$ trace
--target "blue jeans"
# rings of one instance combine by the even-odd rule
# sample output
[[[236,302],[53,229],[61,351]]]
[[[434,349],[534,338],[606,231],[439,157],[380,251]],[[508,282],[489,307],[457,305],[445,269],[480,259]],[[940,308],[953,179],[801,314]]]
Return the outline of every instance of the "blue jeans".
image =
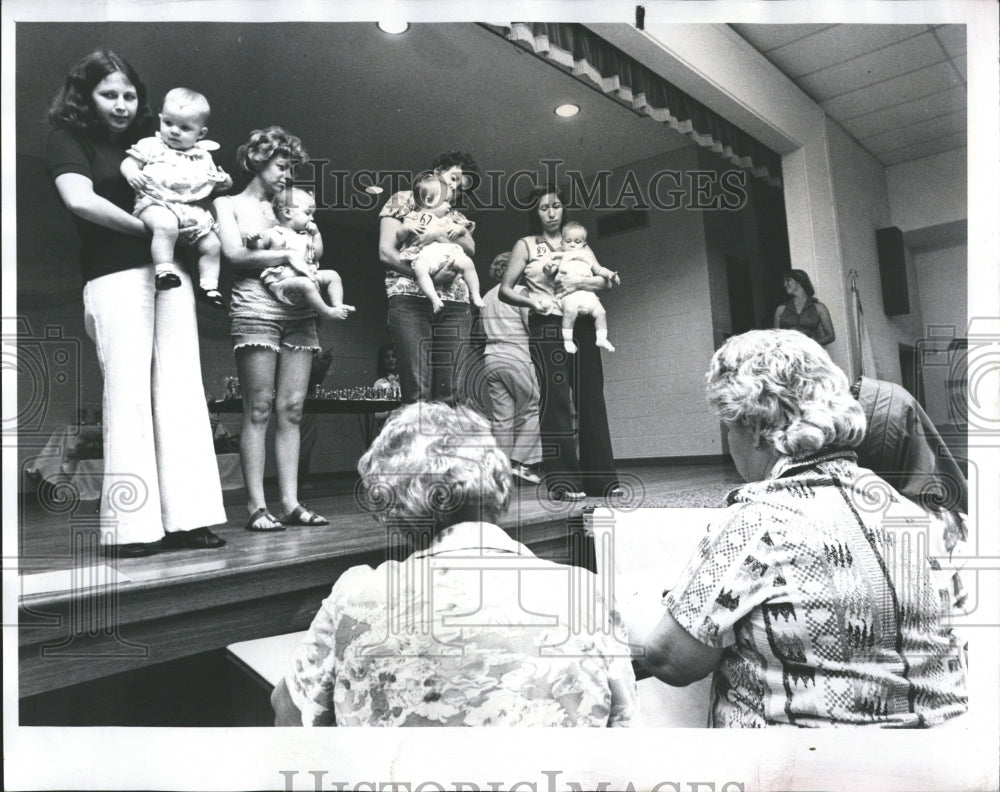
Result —
[[[469,338],[471,327],[471,312],[468,303],[445,301],[444,307],[438,314],[434,314],[429,299],[406,294],[389,297],[388,320],[389,330],[395,347],[402,399],[404,403],[433,400],[453,405],[464,400],[462,385],[456,376],[465,357],[470,354]]]

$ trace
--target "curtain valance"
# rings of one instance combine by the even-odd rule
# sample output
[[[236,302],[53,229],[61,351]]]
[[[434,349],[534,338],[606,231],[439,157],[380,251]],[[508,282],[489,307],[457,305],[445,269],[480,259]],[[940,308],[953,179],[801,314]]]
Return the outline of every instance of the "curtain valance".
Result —
[[[508,27],[494,29],[516,44],[564,69],[578,79],[587,81],[625,105],[689,137],[699,145],[720,154],[729,161],[776,186],[781,184],[781,165],[780,156],[655,73],[581,25],[572,23],[513,23]]]

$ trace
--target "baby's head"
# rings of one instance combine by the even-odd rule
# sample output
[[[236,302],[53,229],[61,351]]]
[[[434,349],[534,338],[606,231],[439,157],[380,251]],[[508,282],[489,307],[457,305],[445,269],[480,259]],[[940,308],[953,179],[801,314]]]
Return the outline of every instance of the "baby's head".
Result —
[[[439,217],[447,213],[450,208],[447,198],[449,191],[449,187],[445,181],[434,172],[419,175],[413,185],[412,191],[415,207]]]
[[[165,95],[160,116],[160,137],[169,148],[181,151],[191,149],[207,132],[207,123],[210,113],[210,107],[206,98],[198,92],[185,88],[174,88]]]
[[[315,209],[315,199],[311,193],[300,188],[290,187],[279,191],[275,194],[272,205],[276,219],[280,225],[298,233],[303,232],[313,220],[313,216]]]
[[[576,250],[581,249],[587,246],[587,232],[585,227],[581,224],[574,221],[569,221],[562,228],[562,247],[566,250]]]

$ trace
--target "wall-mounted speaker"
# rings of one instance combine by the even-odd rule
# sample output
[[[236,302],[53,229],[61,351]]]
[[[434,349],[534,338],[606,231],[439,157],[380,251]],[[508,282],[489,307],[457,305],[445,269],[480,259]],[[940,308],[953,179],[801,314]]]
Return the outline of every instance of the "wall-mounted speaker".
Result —
[[[902,231],[897,227],[888,227],[876,230],[876,237],[884,311],[889,316],[901,315],[910,313],[905,250]]]

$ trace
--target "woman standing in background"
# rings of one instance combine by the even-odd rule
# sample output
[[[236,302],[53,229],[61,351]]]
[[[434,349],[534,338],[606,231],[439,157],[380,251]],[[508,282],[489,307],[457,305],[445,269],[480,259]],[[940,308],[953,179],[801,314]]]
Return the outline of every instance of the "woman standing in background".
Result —
[[[784,287],[789,297],[788,301],[776,309],[773,326],[777,329],[796,329],[816,341],[822,346],[826,346],[833,342],[836,337],[829,312],[825,305],[815,298],[815,291],[808,274],[801,270],[791,269],[784,279]]]

